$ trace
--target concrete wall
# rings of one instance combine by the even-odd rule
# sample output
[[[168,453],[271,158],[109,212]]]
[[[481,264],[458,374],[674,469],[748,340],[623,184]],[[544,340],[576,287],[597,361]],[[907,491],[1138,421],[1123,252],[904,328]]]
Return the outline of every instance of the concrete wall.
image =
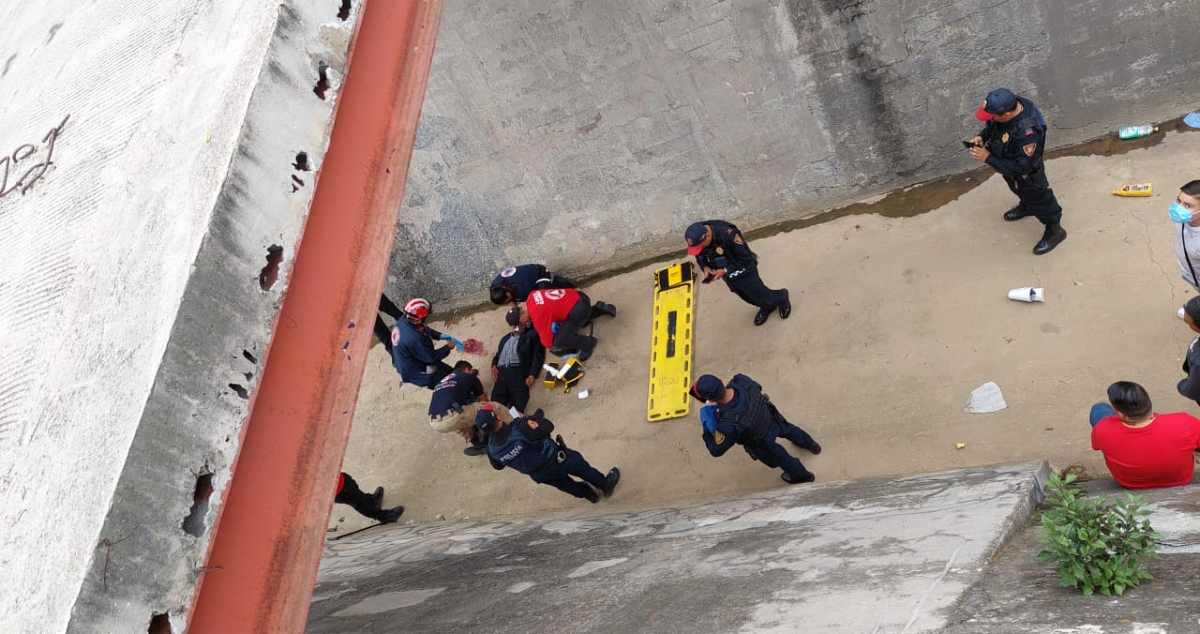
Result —
[[[145,632],[153,614],[166,615],[180,633],[203,561],[261,362],[325,149],[340,75],[356,14],[338,15],[341,3],[315,0],[158,1],[144,2],[53,0],[0,6],[0,158],[0,235],[0,571],[0,632]]]
[[[899,478],[788,487],[705,505],[576,519],[460,522],[378,527],[328,543],[309,617],[308,632],[477,632],[846,632],[931,633],[946,625],[949,609],[965,590],[985,575],[983,568],[1013,532],[1022,527],[1039,501],[1047,466],[1035,463],[1005,467],[979,468]],[[492,477],[522,479],[528,487],[538,486],[523,475],[505,471]]]
[[[509,263],[541,260],[569,273],[612,268],[636,258],[682,248],[682,229],[696,219],[728,216],[748,227],[809,214],[887,189],[971,167],[958,141],[979,129],[971,114],[987,89],[1007,85],[1037,100],[1051,121],[1050,144],[1069,144],[1099,135],[1120,124],[1173,118],[1200,102],[1200,4],[1192,0],[1010,0],[633,0],[484,3],[448,0],[391,267],[390,288],[400,296],[412,293],[461,304],[479,300],[494,271]]]

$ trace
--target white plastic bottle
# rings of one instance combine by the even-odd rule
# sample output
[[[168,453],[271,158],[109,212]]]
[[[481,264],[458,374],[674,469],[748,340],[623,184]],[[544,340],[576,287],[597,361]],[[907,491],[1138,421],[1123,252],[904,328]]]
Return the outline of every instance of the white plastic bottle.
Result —
[[[1119,139],[1134,139],[1146,136],[1158,131],[1158,127],[1151,125],[1141,125],[1137,126],[1131,126],[1121,127],[1118,132]]]

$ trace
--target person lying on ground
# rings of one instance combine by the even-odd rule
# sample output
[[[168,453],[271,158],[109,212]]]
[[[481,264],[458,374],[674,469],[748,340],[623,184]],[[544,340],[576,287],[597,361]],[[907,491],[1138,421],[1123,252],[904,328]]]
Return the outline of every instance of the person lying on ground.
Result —
[[[1091,438],[1092,448],[1102,452],[1110,474],[1121,487],[1132,489],[1171,487],[1189,484],[1193,476],[1195,451],[1200,448],[1200,420],[1185,412],[1155,414],[1149,394],[1140,384],[1119,380],[1107,389],[1108,403],[1095,403],[1088,418],[1092,427]]]
[[[514,329],[502,337],[497,347],[497,351],[492,360],[492,374],[494,382],[491,399],[508,407],[512,407],[523,413],[527,407],[530,397],[530,388],[539,376],[545,360],[545,349],[541,344],[537,333],[530,326],[527,319],[523,324],[520,319],[521,310],[514,306],[506,313],[506,321]]]

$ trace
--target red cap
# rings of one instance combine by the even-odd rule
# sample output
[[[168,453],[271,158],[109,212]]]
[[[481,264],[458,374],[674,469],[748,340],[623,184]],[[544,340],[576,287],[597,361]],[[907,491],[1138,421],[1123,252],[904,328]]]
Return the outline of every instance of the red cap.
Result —
[[[991,121],[995,119],[996,115],[986,111],[985,106],[981,105],[977,110],[975,114],[976,119],[982,122],[986,122]]]
[[[702,244],[698,244],[694,245],[689,245],[687,249],[688,255],[693,257],[699,254],[704,248]]]

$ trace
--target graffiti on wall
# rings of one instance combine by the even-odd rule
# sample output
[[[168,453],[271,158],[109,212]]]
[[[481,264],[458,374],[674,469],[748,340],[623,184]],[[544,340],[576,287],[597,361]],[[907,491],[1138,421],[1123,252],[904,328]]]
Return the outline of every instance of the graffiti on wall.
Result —
[[[23,196],[39,181],[43,178],[53,164],[53,157],[56,144],[70,118],[69,113],[58,125],[52,128],[44,135],[39,144],[25,143],[17,147],[12,153],[0,157],[0,200],[17,191]]]

